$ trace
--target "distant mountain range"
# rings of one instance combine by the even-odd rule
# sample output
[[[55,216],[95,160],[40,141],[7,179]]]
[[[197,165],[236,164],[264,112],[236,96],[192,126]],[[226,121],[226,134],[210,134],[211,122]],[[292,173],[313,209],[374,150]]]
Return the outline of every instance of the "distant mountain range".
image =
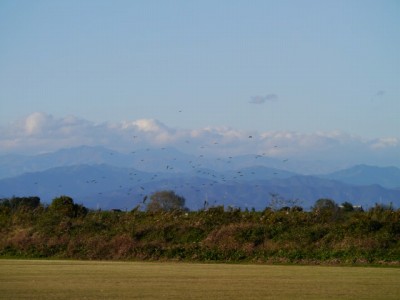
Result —
[[[103,164],[120,167],[131,167],[139,170],[151,172],[161,172],[165,170],[167,165],[172,166],[175,172],[189,171],[195,167],[201,167],[221,171],[251,167],[256,166],[263,166],[296,173],[306,174],[327,173],[320,171],[326,169],[323,163],[316,161],[302,161],[272,158],[264,155],[243,155],[237,156],[221,155],[218,157],[207,155],[207,149],[200,149],[199,153],[195,155],[187,154],[179,151],[173,148],[152,148],[138,149],[125,154],[99,146],[95,147],[91,146],[81,146],[73,148],[63,149],[53,152],[33,156],[9,154],[0,156],[0,178],[7,178],[23,174],[27,172],[32,172],[43,171],[51,168],[84,164],[90,165]]]
[[[346,201],[366,207],[379,203],[400,205],[400,169],[393,167],[380,167],[360,165],[328,174],[310,176],[284,170],[276,167],[286,162],[259,155],[215,158],[202,155],[195,156],[181,153],[175,149],[143,149],[127,154],[120,153],[101,147],[79,147],[36,156],[23,156],[9,155],[0,157],[0,197],[23,196],[39,196],[44,202],[49,202],[55,197],[61,195],[69,195],[77,202],[91,208],[111,209],[109,208],[130,209],[142,203],[145,196],[162,189],[170,189],[185,197],[187,206],[191,209],[198,209],[208,205],[220,205],[261,209],[271,204],[271,194],[278,195],[289,204],[295,203],[308,209],[320,198],[330,198],[339,203]]]
[[[350,184],[359,185],[365,185],[378,184],[382,186],[387,188],[391,188],[400,189],[400,169],[395,167],[379,167],[363,165],[358,165],[353,167],[322,176],[323,178],[336,180]]]

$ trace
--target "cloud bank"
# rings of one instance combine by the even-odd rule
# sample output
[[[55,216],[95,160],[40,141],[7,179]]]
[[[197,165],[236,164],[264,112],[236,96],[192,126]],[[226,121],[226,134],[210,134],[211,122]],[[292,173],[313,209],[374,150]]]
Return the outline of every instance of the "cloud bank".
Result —
[[[59,149],[84,145],[93,146],[99,145],[124,152],[151,147],[173,147],[188,153],[206,153],[210,155],[230,155],[253,154],[285,159],[292,158],[304,160],[339,161],[346,161],[350,164],[362,163],[382,165],[391,165],[400,166],[400,137],[382,137],[374,139],[366,139],[340,131],[318,132],[308,134],[291,131],[268,131],[262,132],[241,130],[230,127],[210,127],[194,129],[180,129],[172,128],[155,119],[143,119],[113,123],[96,123],[73,116],[58,118],[46,113],[36,112],[7,126],[0,127],[0,154],[14,153],[23,154],[34,154],[54,151]]]

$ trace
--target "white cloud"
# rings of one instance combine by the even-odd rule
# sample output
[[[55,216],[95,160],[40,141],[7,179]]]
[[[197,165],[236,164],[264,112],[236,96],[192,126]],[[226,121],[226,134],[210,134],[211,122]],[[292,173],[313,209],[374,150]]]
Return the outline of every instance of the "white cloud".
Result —
[[[387,137],[385,138],[380,138],[373,141],[371,143],[370,147],[375,150],[383,149],[387,148],[398,147],[400,144],[400,139],[398,138],[391,137]]]
[[[51,116],[46,115],[42,113],[36,112],[27,117],[25,120],[25,130],[28,135],[34,135],[39,134],[43,131],[43,126],[47,123],[52,120]]]
[[[104,130],[104,125],[97,125],[91,122],[71,116],[57,119],[51,115],[39,112],[35,112],[23,119],[16,122],[5,128],[0,128],[0,144],[1,152],[34,153],[52,151],[60,148],[76,146],[84,144],[97,144],[99,136]]]
[[[157,145],[165,143],[171,143],[175,141],[179,138],[182,133],[168,127],[162,123],[157,120],[151,119],[141,119],[134,121],[125,121],[119,124],[116,124],[112,127],[122,132],[120,133],[131,133],[135,139],[145,141],[150,144],[154,144]]]
[[[136,126],[138,131],[151,132],[167,131],[167,129],[164,125],[157,121],[153,119],[140,119],[131,123],[135,126]]]
[[[279,158],[293,158],[311,160],[346,160],[358,163],[367,163],[376,159],[387,162],[394,160],[399,162],[398,153],[400,153],[400,139],[396,137],[389,137],[374,139],[365,139],[339,131],[321,132],[306,134],[293,131],[268,131],[260,132],[235,129],[227,126],[192,129],[179,129],[171,128],[157,120],[151,119],[143,119],[113,123],[102,123],[98,124],[72,116],[57,118],[51,115],[43,113],[34,113],[6,127],[0,127],[0,154],[9,153],[23,153],[30,154],[53,151],[62,148],[84,145],[100,145],[121,151],[129,152],[133,149],[152,147],[174,147],[188,153],[203,153],[219,155],[259,154]]]

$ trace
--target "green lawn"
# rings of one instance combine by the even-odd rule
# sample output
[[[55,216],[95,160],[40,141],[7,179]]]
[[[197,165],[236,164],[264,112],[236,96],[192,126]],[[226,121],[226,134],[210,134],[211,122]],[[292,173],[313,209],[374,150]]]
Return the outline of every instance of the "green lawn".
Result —
[[[400,299],[400,268],[348,267],[308,266],[246,265],[169,263],[81,261],[35,260],[14,260],[2,259],[0,263],[0,299],[156,299],[285,299]]]

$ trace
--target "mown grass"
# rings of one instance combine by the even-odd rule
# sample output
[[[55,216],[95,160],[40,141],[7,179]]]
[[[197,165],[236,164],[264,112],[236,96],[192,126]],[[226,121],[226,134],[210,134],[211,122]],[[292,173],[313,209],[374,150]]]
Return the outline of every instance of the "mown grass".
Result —
[[[375,299],[400,299],[400,268],[305,266],[249,265],[225,264],[210,264],[131,262],[34,260],[16,260],[2,259],[0,263],[0,299],[231,299]]]

